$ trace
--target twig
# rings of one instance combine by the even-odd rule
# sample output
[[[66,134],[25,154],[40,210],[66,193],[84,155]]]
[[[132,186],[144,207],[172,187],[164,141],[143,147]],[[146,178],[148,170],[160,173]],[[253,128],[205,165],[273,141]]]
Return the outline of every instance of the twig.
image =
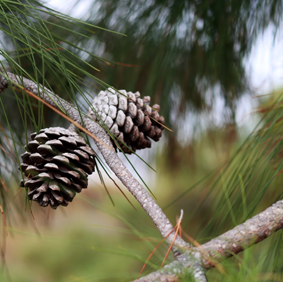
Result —
[[[180,216],[175,228],[176,228],[176,231],[172,242],[169,247],[162,263],[161,267],[163,267],[166,260],[170,252],[174,245],[174,243],[176,239],[179,232],[180,229],[181,231],[181,222],[183,218],[183,211],[181,208],[181,211]]]

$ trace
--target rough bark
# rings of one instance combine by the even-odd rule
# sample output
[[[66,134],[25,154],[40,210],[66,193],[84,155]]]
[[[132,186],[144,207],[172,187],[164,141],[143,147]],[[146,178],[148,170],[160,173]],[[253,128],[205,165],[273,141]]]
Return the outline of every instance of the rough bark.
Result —
[[[221,261],[222,260],[232,256],[232,254],[236,254],[274,234],[277,231],[283,228],[283,200],[280,200],[264,211],[255,216],[243,223],[230,230],[216,238],[206,243],[201,246],[204,252],[209,255],[209,256]],[[204,260],[203,266],[207,269],[211,268],[214,265]]]
[[[187,265],[187,268],[192,267],[195,258],[202,263],[202,267],[208,270],[225,259],[226,259],[260,242],[273,234],[277,231],[283,228],[283,200],[280,200],[267,209],[243,223],[202,245],[198,248],[192,248],[188,255],[192,257],[190,265]],[[183,266],[182,272],[178,267],[178,271],[172,271],[175,265],[172,263],[162,270],[160,270],[137,280],[138,282],[145,281],[159,281],[152,278],[161,276],[165,280],[168,274],[170,278],[172,275],[183,276],[186,272]],[[193,267],[197,271],[198,267]],[[181,265],[185,265],[180,263],[179,263]]]

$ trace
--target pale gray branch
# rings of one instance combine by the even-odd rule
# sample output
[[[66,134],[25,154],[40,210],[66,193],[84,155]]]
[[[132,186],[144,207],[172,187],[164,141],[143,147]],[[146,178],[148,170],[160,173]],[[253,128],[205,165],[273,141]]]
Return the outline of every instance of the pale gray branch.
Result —
[[[178,261],[173,261],[173,262],[167,265],[163,268],[155,272],[153,272],[149,274],[134,281],[135,282],[151,282],[155,281],[170,282],[174,282],[179,280],[178,276],[179,277],[181,277],[185,275],[184,270],[184,265]]]
[[[283,228],[283,200],[280,200],[264,211],[232,229],[204,244],[199,248],[192,248],[187,254],[182,254],[182,256],[191,257],[187,264],[178,262],[174,262],[159,270],[137,280],[135,282],[156,281],[176,281],[174,280],[154,280],[154,277],[167,279],[167,274],[170,279],[175,275],[177,277],[185,274],[184,265],[189,269],[194,264],[196,265],[193,267],[195,280],[199,275],[201,279],[206,279],[203,270],[198,266],[200,266],[208,270],[213,267],[218,263],[248,248],[270,236],[279,230]],[[178,268],[179,264],[183,266],[183,269]],[[198,280],[202,282],[207,280]],[[174,267],[177,270],[174,272]]]
[[[187,275],[194,277],[196,282],[207,282],[206,276],[205,274],[206,270],[204,269],[202,265],[201,265],[195,261],[193,263],[186,267],[184,267],[184,264],[176,260],[157,271],[151,273],[134,281],[135,282],[146,282],[161,281],[168,282],[179,281],[179,278],[183,278]]]
[[[219,261],[232,256],[261,241],[275,233],[277,231],[283,228],[283,200],[280,200],[264,211],[255,216],[225,233],[214,239],[206,243],[201,246],[204,252],[205,253]],[[206,260],[203,261],[203,266],[207,269],[211,268],[214,265]]]
[[[169,220],[151,196],[133,176],[119,158],[114,149],[109,136],[104,129],[85,114],[81,112],[69,103],[43,86],[37,84],[30,80],[23,77],[20,77],[14,74],[7,72],[5,76],[0,74],[0,89],[4,89],[11,82],[14,86],[21,85],[27,90],[37,95],[51,105],[61,110],[73,120],[81,124],[97,137],[101,142],[94,140],[104,159],[107,164],[119,179],[136,199],[151,218],[164,238],[172,231],[173,227]],[[174,245],[181,249],[187,249],[191,247],[180,237],[177,236]],[[166,240],[170,245],[174,238],[174,233],[171,233]],[[181,254],[181,252],[174,247],[175,255]],[[6,75],[9,77],[9,82],[5,77]]]
[[[200,282],[207,282],[207,279],[205,274],[206,270],[203,267],[203,266],[198,263],[194,263],[196,264],[193,264],[193,276],[195,279],[195,281]]]

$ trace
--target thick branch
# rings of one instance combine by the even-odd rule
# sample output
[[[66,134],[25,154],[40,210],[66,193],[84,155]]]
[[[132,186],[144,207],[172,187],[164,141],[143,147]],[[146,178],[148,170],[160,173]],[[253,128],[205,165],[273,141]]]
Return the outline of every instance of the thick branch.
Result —
[[[279,230],[283,228],[283,200],[282,200],[275,203],[269,208],[227,232],[202,245],[201,248],[192,248],[187,256],[192,258],[187,265],[187,268],[192,268],[192,263],[196,263],[195,259],[202,262],[202,266],[208,270],[217,263],[232,256],[248,248],[270,236]],[[137,280],[134,282],[157,281],[177,281],[179,280],[173,280],[174,275],[176,278],[183,275],[187,272],[184,268],[184,264],[175,261],[160,270],[159,270]],[[200,272],[198,272],[198,267],[193,267],[195,273],[196,280],[199,273],[202,279],[206,279],[200,267]]]
[[[207,280],[205,275],[205,271],[202,267],[201,265],[197,264],[196,265],[192,264],[192,267],[188,268],[184,267],[184,265],[178,261],[175,260],[161,269],[155,272],[153,272],[149,274],[134,281],[135,282],[152,282],[156,281],[169,282],[175,282],[179,281],[179,278],[183,278],[188,275],[189,275],[195,278],[195,281],[200,282],[207,282]]]
[[[202,245],[203,251],[219,261],[227,258],[242,251],[259,242],[270,236],[277,231],[283,228],[283,200],[280,200],[264,211],[253,217],[242,224],[237,226],[231,230],[208,242]],[[203,266],[208,269],[212,267],[211,263],[205,260],[204,259]]]
[[[110,138],[106,131],[95,122],[83,113],[78,110],[73,106],[46,88],[27,79],[7,72],[10,82],[15,86],[19,85],[24,87],[27,90],[35,94],[43,99],[48,103],[53,106],[64,111],[70,118],[79,123],[84,125],[86,128],[103,142],[101,142],[94,140],[96,144],[107,164],[125,186],[136,199],[151,218],[164,238],[172,231],[173,227],[169,220],[151,196],[133,176],[119,158],[114,150],[109,149],[113,147]],[[175,241],[174,245],[182,249],[188,249],[189,245],[184,240],[178,236]],[[4,88],[8,85],[8,81],[4,76],[0,75],[0,88]],[[174,235],[173,233],[165,239],[169,243],[173,242]]]
[[[149,274],[134,281],[135,282],[151,282],[155,281],[170,282],[174,282],[179,281],[178,277],[183,276],[184,276],[184,265],[181,263],[177,261],[173,261],[173,262],[167,265],[163,268],[155,272],[153,272]]]

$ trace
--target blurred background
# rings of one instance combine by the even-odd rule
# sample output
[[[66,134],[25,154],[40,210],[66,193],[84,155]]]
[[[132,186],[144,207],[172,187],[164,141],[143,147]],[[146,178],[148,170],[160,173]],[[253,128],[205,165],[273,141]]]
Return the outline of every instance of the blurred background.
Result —
[[[90,53],[79,51],[69,44],[66,48],[88,63],[84,69],[97,77],[89,94],[92,98],[105,88],[102,81],[116,88],[134,92],[139,91],[142,96],[150,96],[153,104],[161,104],[161,113],[172,132],[164,130],[164,137],[149,150],[137,153],[157,171],[152,170],[134,154],[129,159],[156,197],[159,204],[174,225],[181,209],[184,209],[183,231],[201,243],[205,242],[266,208],[282,196],[281,160],[274,158],[283,149],[279,147],[270,155],[264,144],[272,138],[281,138],[281,131],[264,133],[255,139],[251,139],[251,133],[281,116],[280,108],[272,112],[272,116],[266,116],[274,102],[280,105],[283,68],[282,35],[283,1],[277,0],[264,1],[258,0],[237,1],[185,0],[172,1],[160,0],[143,1],[135,0],[105,0],[66,1],[52,0],[44,4],[55,10],[83,20],[102,29],[86,28],[79,24],[58,29],[59,22],[56,17],[46,17],[46,23],[49,29],[68,42],[75,42]],[[136,208],[131,206],[108,177],[104,174],[105,182],[115,203],[113,206],[97,174],[91,176],[88,189],[77,195],[74,201],[67,208],[59,207],[56,211],[32,204],[32,213],[24,207],[25,197],[24,190],[16,195],[19,188],[17,180],[20,176],[10,177],[18,172],[9,170],[2,161],[1,169],[5,172],[1,182],[2,205],[5,210],[9,236],[6,236],[4,225],[1,240],[1,281],[37,282],[54,281],[131,281],[137,277],[147,257],[162,238],[149,218],[133,198],[112,175]],[[225,265],[226,274],[211,269],[208,275],[211,281],[282,281],[281,237],[280,233],[232,260],[231,264]],[[59,84],[56,70],[46,67],[44,75],[54,92],[67,99],[68,82],[61,78]],[[149,272],[159,268],[168,247],[163,243],[143,272]],[[65,120],[44,108],[44,126],[68,126]],[[10,126],[22,133],[20,114],[14,111],[7,111]],[[12,109],[15,103],[8,90],[0,94],[6,109]],[[28,56],[23,56],[20,61],[21,66],[31,75],[35,72]],[[78,93],[74,93],[82,107],[87,106]],[[40,56],[35,55],[33,59],[39,67],[42,63]],[[120,153],[123,160],[135,175],[133,168]],[[3,38],[2,43],[13,45],[9,38]],[[70,28],[77,32],[77,36],[68,34]],[[92,70],[90,66],[95,66],[100,72]],[[36,116],[38,110],[36,105],[33,110]],[[119,33],[106,32],[105,28]],[[2,114],[1,124],[5,121]],[[91,81],[87,76],[84,81]],[[76,70],[69,67],[76,74]]]

